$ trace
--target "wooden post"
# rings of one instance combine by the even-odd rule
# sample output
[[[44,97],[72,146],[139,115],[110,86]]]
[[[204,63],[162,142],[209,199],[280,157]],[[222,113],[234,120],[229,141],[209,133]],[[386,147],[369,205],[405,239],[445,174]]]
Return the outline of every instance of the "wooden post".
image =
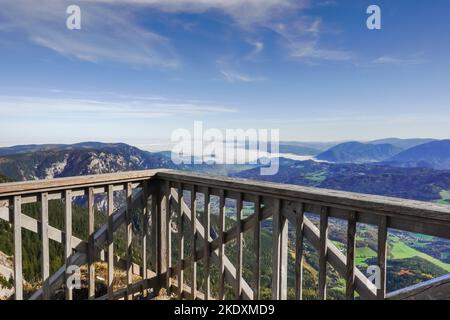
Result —
[[[68,270],[71,264],[70,260],[72,255],[72,199],[71,190],[66,190],[65,193],[65,256],[66,276],[65,280],[66,280],[66,300],[73,300],[73,291],[71,287],[67,285],[69,285],[67,281],[70,274],[68,274]]]
[[[108,190],[107,194],[108,198],[108,226],[107,231],[108,229],[107,236],[108,239],[107,244],[107,262],[108,267],[107,282],[108,287],[107,289],[108,299],[113,301],[114,297],[114,290],[113,286],[114,282],[114,248],[113,225],[114,200],[114,194],[113,185],[108,185]]]
[[[355,239],[356,233],[356,212],[353,211],[349,212],[347,227],[347,259],[346,282],[346,300],[354,300],[355,282],[355,259],[356,243]]]
[[[380,269],[380,286],[377,290],[377,299],[384,299],[386,295],[386,276],[387,254],[387,228],[388,220],[387,216],[381,216],[380,219],[378,229],[378,265]]]
[[[196,195],[197,187],[194,185],[192,185],[191,190],[191,208],[190,206],[191,214],[191,230],[192,236],[191,259],[191,277],[192,281],[191,290],[191,299],[196,301],[197,281],[197,267],[196,256],[197,256],[196,252],[197,248],[196,244],[197,234],[196,221],[197,223],[196,210],[197,212]]]
[[[23,281],[22,258],[22,245],[21,222],[21,196],[15,196],[14,199],[13,213],[14,221],[13,219],[14,229],[13,228],[14,236],[14,269],[15,291],[15,300],[23,300]]]
[[[48,193],[41,193],[41,231],[40,229],[41,236],[41,249],[42,259],[41,257],[42,265],[42,274],[43,284],[42,288],[43,296],[43,300],[50,300],[50,294],[49,279],[50,275],[49,250],[49,242],[48,227],[49,223],[48,208]]]
[[[141,273],[141,277],[144,281],[148,279],[148,275],[147,268],[148,270],[147,261],[147,247],[148,227],[149,221],[148,200],[149,196],[148,191],[148,186],[147,181],[142,181],[142,198],[141,196],[142,202],[142,215],[143,225],[141,239],[142,246],[141,251],[142,260]],[[147,296],[147,289],[143,283],[142,292],[142,296],[145,297]]]
[[[287,275],[288,269],[287,271],[288,261],[288,222],[285,216],[281,213],[284,208],[283,203],[285,202],[281,202],[281,207],[279,219],[280,219],[280,248],[279,250],[280,254],[279,261],[280,259],[279,265],[280,269],[279,274],[279,281],[280,285],[279,294],[279,300],[287,300]]]
[[[204,253],[205,287],[204,289],[205,293],[205,301],[210,299],[210,242],[210,229],[211,225],[210,220],[210,212],[211,208],[210,195],[210,190],[207,186],[204,196],[204,213],[203,217],[204,231]]]
[[[219,300],[224,300],[224,287],[225,283],[224,276],[224,263],[225,245],[224,241],[225,221],[225,192],[222,188],[220,191],[219,210],[219,263]]]
[[[132,216],[132,185],[130,182],[126,184],[126,196],[127,200],[126,205],[127,203],[126,216],[126,241],[127,245],[126,250],[126,257],[127,289],[126,300],[132,300],[133,298],[131,291],[131,287],[133,280],[132,263],[133,265],[132,256],[133,255],[132,248],[133,229]]]
[[[236,278],[237,283],[236,294],[236,299],[239,300],[242,298],[242,275],[243,253],[243,243],[242,220],[242,214],[243,208],[242,195],[240,192],[236,200],[236,211],[237,217],[236,221],[237,231],[237,253]]]
[[[94,241],[95,225],[95,207],[94,209],[95,201],[94,188],[90,187],[88,190],[88,238],[89,236],[88,243],[88,262],[89,284],[89,289],[88,296],[90,300],[95,299],[95,245]]]
[[[170,236],[171,232],[170,227],[170,209],[169,205],[170,185],[168,181],[158,183],[162,187],[158,189],[159,198],[159,211],[156,212],[159,220],[159,234],[157,251],[158,259],[157,270],[157,274],[159,278],[159,288],[163,287],[162,277],[165,273],[165,286],[169,294],[170,288],[170,259],[171,255],[170,248],[170,243],[171,239]]]
[[[272,217],[273,229],[272,262],[272,300],[280,300],[280,248],[281,244],[280,223],[280,214],[281,216],[280,207],[280,199],[275,199],[273,203],[274,210],[273,211],[273,219]]]
[[[260,221],[261,197],[258,195],[254,204],[254,214],[256,221],[254,229],[254,251],[255,249],[254,262],[253,270],[254,278],[254,300],[260,300],[260,258],[261,252],[260,241],[260,234],[261,226]]]
[[[184,281],[184,221],[182,204],[184,201],[183,189],[183,185],[184,184],[180,183],[178,189],[178,218],[179,252],[179,259],[178,282],[178,294],[180,301],[183,297]]]
[[[326,289],[327,267],[327,252],[328,230],[328,207],[322,207],[320,217],[320,230],[319,265],[319,299],[326,300]]]
[[[303,299],[302,293],[303,263],[303,248],[304,226],[304,205],[305,204],[301,203],[296,211],[296,231],[295,248],[296,246],[295,253],[295,274],[296,272],[295,281],[295,292],[297,301]]]

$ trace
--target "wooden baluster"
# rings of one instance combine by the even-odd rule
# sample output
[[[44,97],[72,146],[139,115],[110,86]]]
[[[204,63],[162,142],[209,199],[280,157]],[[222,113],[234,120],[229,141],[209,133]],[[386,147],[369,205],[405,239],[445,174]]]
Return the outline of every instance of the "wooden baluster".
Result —
[[[151,241],[150,239],[151,247],[151,258],[153,262],[153,269],[156,273],[159,279],[161,273],[159,266],[160,264],[158,251],[160,250],[160,240],[158,235],[160,234],[161,230],[159,226],[159,222],[160,216],[158,213],[159,208],[158,207],[158,203],[157,198],[158,200],[157,192],[153,191],[151,195],[151,218],[150,216],[151,222]]]
[[[183,299],[184,279],[184,224],[182,204],[184,201],[183,189],[183,185],[184,184],[180,183],[178,189],[178,222],[179,244],[179,259],[178,282],[178,293],[179,299]]]
[[[254,204],[254,215],[256,219],[254,229],[254,248],[255,252],[254,261],[253,271],[254,277],[254,300],[260,300],[260,257],[261,253],[260,240],[260,234],[261,226],[260,219],[261,199],[258,195]]]
[[[205,258],[204,262],[205,276],[204,274],[205,280],[205,300],[210,300],[210,241],[210,230],[211,226],[210,221],[210,212],[211,208],[210,195],[210,189],[207,187],[204,196],[204,213],[203,217],[204,231],[204,258]]]
[[[142,246],[141,250],[142,254],[141,278],[144,280],[148,280],[148,275],[147,268],[148,270],[147,261],[147,248],[148,226],[149,221],[148,202],[148,197],[149,199],[147,181],[142,181],[142,212],[143,225],[141,239]],[[146,285],[143,284],[142,289],[142,297],[147,297],[147,290]]]
[[[50,274],[49,251],[49,238],[48,231],[49,221],[48,198],[48,193],[41,193],[41,223],[40,227],[41,239],[41,251],[42,259],[41,257],[42,267],[42,274],[43,284],[42,288],[43,296],[43,300],[50,300],[50,293],[49,280]]]
[[[326,289],[327,267],[327,252],[328,230],[328,207],[322,207],[320,217],[320,235],[319,258],[319,299],[326,300]]]
[[[224,262],[225,246],[224,242],[225,220],[225,191],[220,189],[219,212],[219,300],[224,300],[224,289],[225,281],[224,279],[225,275]]]
[[[67,280],[70,275],[68,272],[71,264],[72,248],[72,199],[71,190],[66,190],[65,193],[65,252],[66,279],[66,288],[65,292],[66,296],[66,300],[73,300],[73,291],[71,287]]]
[[[160,280],[158,287],[163,287],[162,279],[165,273],[165,287],[170,294],[171,282],[170,270],[171,266],[171,237],[170,218],[171,214],[170,209],[170,201],[169,203],[171,189],[168,180],[161,184],[162,188],[158,190],[159,194],[159,211],[152,212],[152,217],[156,214],[156,220],[159,220],[158,229],[159,235],[156,252],[158,257],[157,266],[157,274]]]
[[[15,300],[23,300],[23,281],[22,258],[22,243],[21,220],[21,196],[14,196],[13,214],[14,220],[13,222],[14,226],[13,233],[14,231],[14,269],[15,291]]]
[[[126,250],[126,257],[127,289],[126,300],[132,300],[133,298],[131,291],[131,287],[133,280],[133,274],[132,265],[133,261],[132,254],[133,256],[132,247],[133,232],[132,213],[132,185],[130,182],[126,184],[126,196],[127,200],[126,205],[127,203],[126,216],[126,241],[127,245]]]
[[[380,269],[380,273],[379,277],[380,281],[380,286],[377,290],[377,299],[384,299],[386,295],[386,276],[387,254],[387,228],[388,220],[387,216],[381,216],[380,219],[378,229],[378,265]]]
[[[95,207],[94,209],[95,201],[94,188],[90,187],[88,190],[88,238],[89,236],[88,243],[88,263],[89,285],[89,289],[88,295],[89,299],[95,299],[95,245],[94,241],[95,225]]]
[[[303,300],[302,292],[303,264],[303,244],[304,238],[303,240],[304,234],[304,205],[305,204],[301,203],[296,211],[296,239],[295,245],[296,249],[295,250],[295,288],[296,300]]]
[[[167,274],[167,281],[166,287],[169,293],[171,292],[171,288],[172,282],[171,283],[172,267],[172,224],[171,226],[172,218],[172,213],[170,201],[171,197],[171,189],[170,184],[168,181],[166,184],[166,194],[165,198],[166,206],[166,217],[165,222],[166,230],[165,234],[166,236],[165,240],[166,244],[166,248],[165,252],[166,256]]]
[[[236,278],[237,283],[236,294],[236,300],[240,300],[242,296],[242,274],[243,252],[243,247],[242,218],[243,204],[242,199],[242,195],[243,194],[239,193],[236,202],[236,210],[237,218],[236,222],[237,230],[237,253]]]
[[[273,228],[273,239],[272,237],[273,242],[272,263],[272,300],[280,300],[280,248],[281,244],[280,239],[281,239],[280,230],[280,214],[281,216],[280,207],[280,199],[275,199],[273,203],[273,216],[272,220]]]
[[[196,195],[197,187],[194,185],[192,185],[191,192],[191,208],[190,206],[191,214],[191,230],[192,236],[191,259],[191,273],[192,271],[191,277],[192,281],[191,292],[191,299],[196,301],[197,281],[197,264],[196,260],[197,254],[196,255],[197,247],[196,243],[197,235],[197,230],[196,225],[197,219],[196,214],[197,208],[196,199]]]
[[[288,257],[288,222],[284,214],[283,216],[281,209],[279,218],[280,220],[280,250],[279,248],[280,254],[280,261],[279,265],[280,269],[279,274],[280,279],[279,300],[287,300],[287,279]],[[284,208],[283,206],[284,202],[281,202],[281,207]]]
[[[108,190],[107,194],[108,198],[107,204],[108,210],[107,241],[107,263],[108,267],[107,276],[107,286],[108,284],[107,292],[109,301],[114,299],[114,290],[113,286],[114,282],[114,248],[113,225],[114,200],[114,194],[113,185],[108,185]]]
[[[354,300],[355,282],[355,259],[356,243],[355,239],[356,233],[356,212],[352,211],[348,214],[347,231],[347,259],[346,282],[346,300]]]

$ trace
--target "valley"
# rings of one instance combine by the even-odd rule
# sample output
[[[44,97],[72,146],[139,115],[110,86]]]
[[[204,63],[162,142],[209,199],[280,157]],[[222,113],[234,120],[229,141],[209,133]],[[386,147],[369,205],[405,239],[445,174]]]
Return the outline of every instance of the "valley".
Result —
[[[388,150],[398,152],[407,145],[412,148],[418,148],[431,142],[421,141],[394,141],[397,145],[391,148],[382,143],[376,147],[375,157],[371,147],[356,145],[348,149],[345,145],[320,146],[322,150],[313,145],[287,145],[284,150],[294,153],[323,153],[331,148],[337,159],[344,159],[344,163],[333,162],[303,161],[281,158],[279,172],[272,176],[261,176],[259,165],[175,165],[171,161],[169,152],[149,152],[124,144],[106,144],[93,142],[70,145],[21,146],[10,148],[0,148],[0,182],[45,179],[60,177],[157,168],[168,168],[283,183],[363,193],[450,204],[450,170],[438,170],[428,166],[400,166],[380,161],[379,151]],[[450,241],[442,239],[393,230],[389,230],[388,247],[388,291],[393,290],[450,273]],[[357,236],[356,265],[364,272],[370,264],[376,264],[376,250],[377,236],[375,227],[358,223]],[[318,255],[309,244],[305,242],[305,286],[309,289],[304,292],[306,299],[315,299],[317,295],[317,273]],[[39,252],[31,235],[24,234],[25,255],[24,259],[26,279],[32,282],[39,280],[34,276],[41,271],[38,260]],[[330,224],[330,239],[345,254],[345,222],[334,219]],[[74,211],[74,227],[81,237],[85,237],[86,223],[86,208],[83,200],[79,200]],[[345,283],[331,268],[328,275],[331,282],[329,293],[331,299],[342,299],[345,291]],[[262,242],[263,250],[262,261],[270,267],[271,219],[263,222]],[[8,225],[0,222],[0,250],[7,256],[11,254],[11,231]],[[270,298],[270,268],[262,269],[262,298]],[[62,226],[61,205],[56,202],[51,205],[53,224]],[[51,249],[53,253],[52,270],[62,263],[62,247],[54,245]],[[252,237],[244,235],[245,257],[252,257]],[[294,270],[294,242],[289,241],[289,269]],[[244,278],[251,279],[251,260],[244,259]],[[97,223],[105,220],[104,206],[98,205]],[[228,225],[233,224],[232,204],[228,204]],[[289,277],[289,298],[293,297],[294,278]],[[231,243],[226,250],[232,259],[235,249]],[[27,213],[35,217],[38,209],[31,206]],[[9,280],[4,276],[0,283],[6,289]],[[244,207],[244,216],[252,214],[251,207]],[[217,225],[217,212],[212,218],[213,230]],[[311,214],[310,219],[318,226],[318,217]],[[218,212],[218,202],[213,202],[214,209]],[[200,209],[197,215],[203,215]],[[96,199],[100,204],[102,199]]]

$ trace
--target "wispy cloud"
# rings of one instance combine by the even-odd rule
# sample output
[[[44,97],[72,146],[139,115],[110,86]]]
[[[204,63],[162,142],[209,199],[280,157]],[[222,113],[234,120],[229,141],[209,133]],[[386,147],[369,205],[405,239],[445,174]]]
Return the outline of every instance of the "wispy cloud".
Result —
[[[36,44],[57,52],[62,55],[92,62],[107,61],[121,62],[133,65],[155,65],[165,67],[175,67],[180,63],[168,39],[156,33],[139,26],[134,20],[133,12],[126,8],[119,8],[106,4],[99,5],[99,1],[82,1],[82,30],[68,30],[65,25],[67,16],[66,9],[73,1],[40,0],[38,6],[34,1],[24,0],[2,1],[0,15],[0,32],[13,32],[21,34]]]
[[[54,97],[12,96],[0,96],[0,115],[3,119],[17,116],[33,118],[44,117],[48,119],[54,118],[69,119],[96,119],[100,120],[109,119],[137,119],[156,118],[185,115],[201,115],[227,113],[234,113],[239,111],[230,107],[222,106],[217,104],[191,100],[184,101],[166,98],[154,100],[150,97],[123,95],[121,99],[116,97],[120,95],[111,96],[109,99],[104,97],[87,97],[89,98],[78,97],[68,98],[58,95]]]
[[[324,47],[320,41],[321,36],[323,32],[323,22],[321,18],[315,17],[308,17],[304,16],[299,19],[297,19],[291,23],[280,23],[270,24],[269,27],[281,37],[285,40],[285,45],[288,51],[288,53],[292,58],[309,62],[314,62],[319,60],[332,61],[346,61],[354,58],[354,54],[350,51],[337,48]]]
[[[246,74],[240,73],[233,71],[231,71],[227,70],[229,71],[221,71],[221,73],[226,81],[231,83],[236,82],[259,82],[267,80],[265,79],[267,78],[256,76],[250,76]]]
[[[373,60],[372,63],[376,64],[397,65],[415,65],[422,64],[427,62],[427,60],[423,58],[401,58],[390,56],[382,56]]]

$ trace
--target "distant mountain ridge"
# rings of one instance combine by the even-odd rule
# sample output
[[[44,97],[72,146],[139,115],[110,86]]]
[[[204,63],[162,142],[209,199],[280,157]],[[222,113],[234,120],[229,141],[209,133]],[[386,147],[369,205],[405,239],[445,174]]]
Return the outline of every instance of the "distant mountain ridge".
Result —
[[[123,143],[113,143],[86,142],[70,145],[42,145],[20,146],[9,148],[0,148],[0,154],[8,154],[0,157],[0,172],[9,177],[15,180],[24,180],[45,179],[59,177],[106,173],[123,171],[149,169],[154,168],[173,168],[174,166],[169,157],[159,153],[151,153]]]
[[[388,159],[402,151],[401,148],[388,144],[367,144],[359,142],[346,142],[333,147],[322,153],[316,156],[316,159],[336,163],[366,163],[382,161]]]
[[[420,167],[444,170],[450,169],[450,140],[437,140],[416,146],[399,153],[383,162],[385,164],[402,167]]]
[[[382,139],[374,140],[367,143],[372,144],[389,144],[394,146],[405,150],[419,145],[434,141],[437,139],[423,138],[402,139],[398,138],[384,138],[386,139]]]

